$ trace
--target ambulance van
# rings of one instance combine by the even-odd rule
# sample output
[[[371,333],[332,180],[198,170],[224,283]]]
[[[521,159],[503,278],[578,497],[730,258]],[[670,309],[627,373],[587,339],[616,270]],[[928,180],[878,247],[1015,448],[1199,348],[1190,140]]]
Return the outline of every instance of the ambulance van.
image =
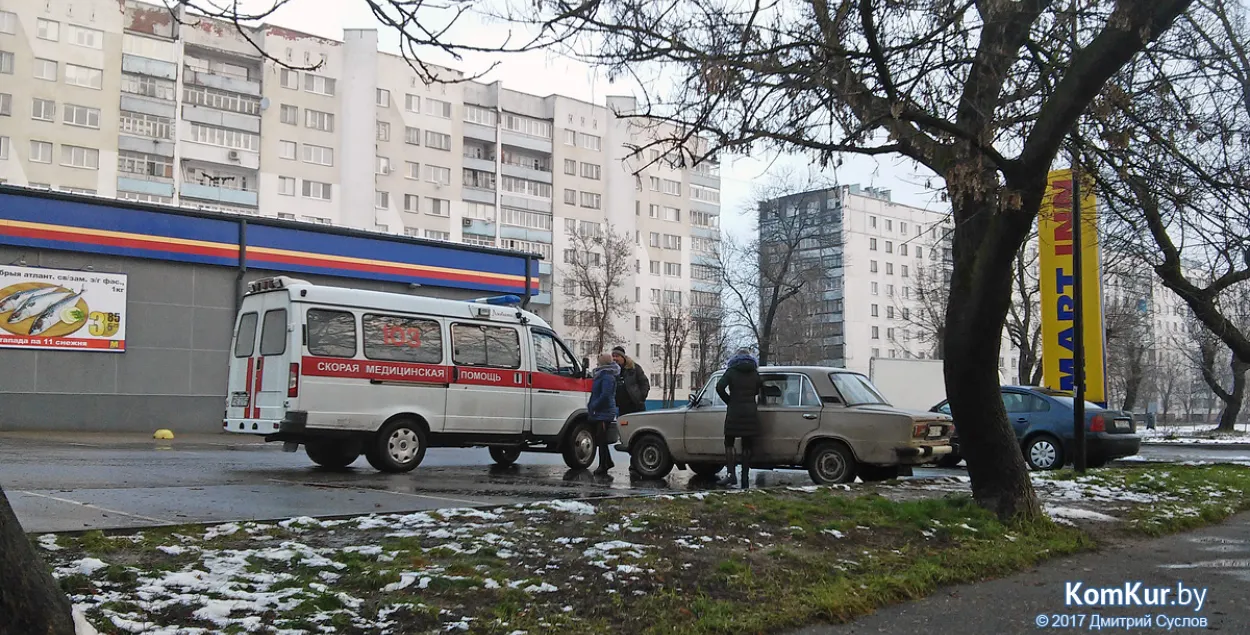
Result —
[[[516,463],[522,451],[561,453],[569,468],[584,469],[595,461],[595,435],[585,413],[590,386],[586,359],[579,363],[551,327],[538,316],[520,308],[515,295],[463,301],[318,285],[281,275],[250,283],[235,324],[223,429],[233,433],[259,435],[294,452],[302,444],[311,461],[332,468],[349,466],[363,454],[375,469],[385,472],[407,472],[418,466],[430,447],[486,447],[497,464]]]

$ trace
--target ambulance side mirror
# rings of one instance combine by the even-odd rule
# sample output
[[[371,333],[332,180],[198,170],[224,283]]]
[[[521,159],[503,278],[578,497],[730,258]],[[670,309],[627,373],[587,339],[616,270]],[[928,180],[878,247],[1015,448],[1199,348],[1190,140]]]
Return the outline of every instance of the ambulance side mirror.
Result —
[[[582,377],[586,378],[590,376],[590,362],[588,357],[583,357],[581,361],[582,371]]]

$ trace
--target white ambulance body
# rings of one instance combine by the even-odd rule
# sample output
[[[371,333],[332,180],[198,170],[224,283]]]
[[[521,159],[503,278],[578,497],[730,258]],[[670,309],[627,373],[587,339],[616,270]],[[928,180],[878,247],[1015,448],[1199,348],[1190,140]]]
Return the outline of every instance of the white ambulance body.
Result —
[[[282,441],[289,452],[303,444],[311,460],[328,468],[350,465],[363,453],[375,469],[400,473],[417,467],[429,447],[489,447],[493,459],[506,465],[516,461],[521,451],[561,452],[570,468],[585,468],[594,462],[596,448],[585,410],[590,388],[587,369],[539,316],[511,305],[520,301],[514,295],[469,302],[318,285],[280,275],[251,283],[236,320],[223,429],[235,433],[264,435],[267,441]]]

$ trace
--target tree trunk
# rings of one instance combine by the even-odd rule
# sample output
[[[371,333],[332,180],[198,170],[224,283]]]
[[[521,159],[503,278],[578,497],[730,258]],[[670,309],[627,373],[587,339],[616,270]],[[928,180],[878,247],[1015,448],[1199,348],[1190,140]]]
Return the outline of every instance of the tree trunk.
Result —
[[[1004,407],[997,371],[1004,325],[1012,297],[1012,265],[1017,249],[1032,226],[1021,219],[1009,219],[993,199],[971,200],[972,194],[952,201],[957,207],[953,249],[954,259],[943,347],[945,355],[944,371],[948,397],[961,439],[961,452],[966,459],[974,500],[1004,520],[1040,518],[1041,510],[1022,454]],[[981,191],[996,191],[996,184]]]
[[[20,525],[3,491],[0,486],[0,635],[74,635],[75,631],[70,601],[60,588]]]
[[[1145,371],[1142,357],[1145,351],[1137,350],[1130,363],[1126,380],[1125,395],[1123,403],[1122,410],[1130,412],[1134,409],[1140,390],[1141,385],[1145,378]]]
[[[1236,431],[1236,424],[1242,408],[1246,384],[1246,372],[1250,364],[1242,363],[1234,359],[1231,365],[1233,378],[1233,388],[1227,399],[1222,410],[1217,431],[1231,433]]]

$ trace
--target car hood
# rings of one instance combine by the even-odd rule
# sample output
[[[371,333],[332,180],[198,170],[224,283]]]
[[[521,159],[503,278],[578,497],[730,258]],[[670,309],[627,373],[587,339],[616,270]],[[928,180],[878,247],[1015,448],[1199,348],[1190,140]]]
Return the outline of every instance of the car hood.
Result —
[[[672,408],[653,410],[648,410],[621,415],[621,418],[626,418],[632,421],[638,419],[650,417],[684,413],[688,410],[688,407],[676,407]]]

